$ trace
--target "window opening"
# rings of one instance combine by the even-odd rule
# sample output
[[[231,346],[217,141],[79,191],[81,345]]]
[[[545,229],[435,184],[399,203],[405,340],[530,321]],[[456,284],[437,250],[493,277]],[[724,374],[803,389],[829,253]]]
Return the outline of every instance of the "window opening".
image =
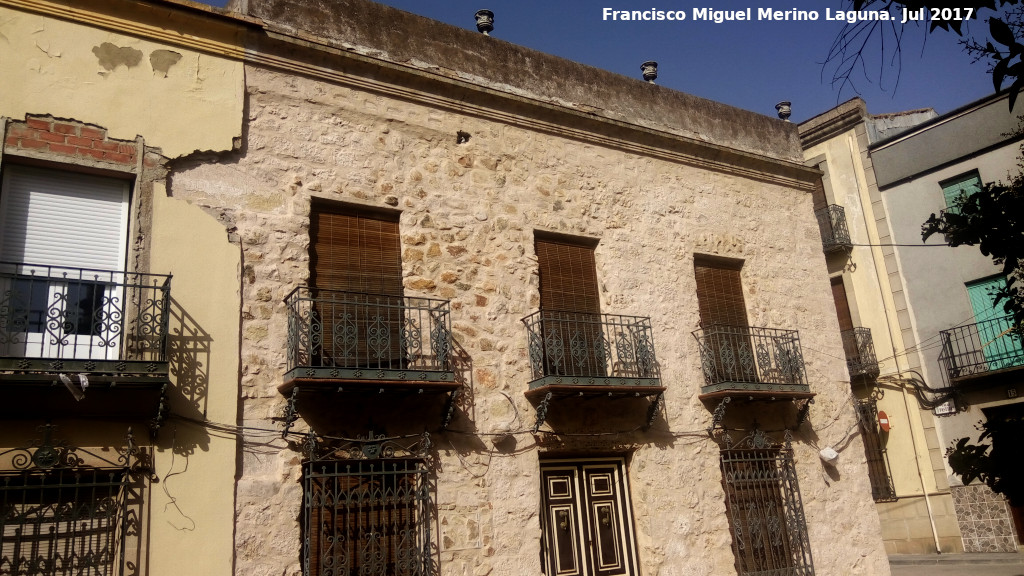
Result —
[[[737,571],[740,576],[768,575],[789,576],[814,576],[813,565],[792,452],[788,439],[785,446],[777,446],[759,430],[734,445],[722,449],[720,455],[723,485]]]

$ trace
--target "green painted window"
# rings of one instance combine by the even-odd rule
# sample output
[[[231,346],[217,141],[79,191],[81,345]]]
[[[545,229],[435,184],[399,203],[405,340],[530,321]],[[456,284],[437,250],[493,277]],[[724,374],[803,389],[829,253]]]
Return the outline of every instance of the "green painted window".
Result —
[[[973,195],[981,190],[981,181],[979,173],[975,170],[940,183],[943,190],[947,210],[954,212],[958,210],[958,200]]]
[[[966,287],[978,329],[978,336],[989,370],[996,370],[1018,365],[1024,363],[1024,354],[1019,337],[1008,332],[1012,325],[1012,317],[1006,315],[1001,304],[994,305],[994,292],[1005,285],[1006,281],[1001,275],[967,283]]]

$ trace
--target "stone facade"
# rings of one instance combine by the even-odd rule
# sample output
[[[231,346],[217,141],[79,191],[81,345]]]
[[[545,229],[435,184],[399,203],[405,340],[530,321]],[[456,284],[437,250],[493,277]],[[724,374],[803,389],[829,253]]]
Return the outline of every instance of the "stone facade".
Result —
[[[707,434],[711,410],[696,398],[702,378],[697,343],[689,333],[698,327],[694,277],[695,253],[741,259],[750,325],[799,329],[809,378],[818,396],[808,423],[794,430],[796,459],[814,562],[819,573],[883,574],[887,568],[863,473],[859,439],[846,433],[854,419],[842,381],[839,351],[807,189],[812,175],[790,163],[796,152],[789,144],[755,156],[734,153],[727,164],[708,165],[717,153],[697,148],[694,157],[674,152],[689,142],[665,145],[641,133],[618,138],[572,128],[561,110],[539,109],[514,101],[491,103],[491,115],[474,108],[485,96],[468,96],[465,110],[430,93],[453,87],[418,86],[394,98],[394,87],[364,78],[308,78],[281,68],[253,65],[246,68],[248,123],[240,153],[217,162],[179,163],[169,193],[215,214],[239,237],[243,252],[243,424],[271,429],[288,404],[278,391],[286,365],[287,326],[284,296],[309,280],[309,221],[313,200],[399,210],[405,294],[450,299],[455,341],[467,360],[461,375],[466,387],[449,428],[439,429],[434,411],[407,402],[348,404],[343,395],[330,400],[329,418],[308,407],[292,430],[352,438],[372,430],[395,437],[429,430],[436,453],[437,550],[442,574],[540,574],[540,458],[562,456],[626,456],[640,572],[647,574],[730,574],[735,572],[721,487],[718,444]],[[635,399],[552,403],[547,424],[534,434],[535,407],[523,396],[530,378],[526,333],[520,319],[539,309],[535,238],[540,231],[594,239],[602,312],[650,315],[666,395],[651,430],[642,430],[649,402]],[[301,451],[294,437],[244,449],[237,495],[237,570],[252,574],[300,574]],[[759,423],[782,441],[781,429],[797,425],[789,402],[736,409],[725,421],[736,441]],[[815,443],[845,446],[838,468],[823,476]],[[845,547],[830,545],[837,533],[844,534]],[[413,37],[433,32],[421,22]],[[712,142],[721,135],[710,130],[700,136]],[[631,80],[613,80],[635,90]]]
[[[212,152],[187,140],[162,146],[167,174],[152,182],[152,224],[145,227],[153,266],[172,270],[184,288],[180,300],[201,329],[191,333],[207,353],[193,368],[210,364],[200,387],[207,404],[173,396],[174,432],[160,432],[167,498],[150,489],[153,509],[177,515],[153,530],[152,574],[183,549],[162,544],[163,531],[188,532],[188,519],[199,518],[203,530],[233,524],[233,571],[254,576],[304,574],[303,542],[310,539],[304,471],[312,445],[373,435],[422,443],[428,468],[431,573],[507,576],[542,573],[542,466],[563,460],[620,460],[628,530],[636,543],[627,573],[723,576],[737,573],[722,474],[721,448],[742,439],[792,445],[799,514],[770,536],[806,540],[816,574],[883,575],[889,573],[870,492],[809,192],[819,173],[803,166],[796,128],[790,124],[591,68],[358,0],[292,3],[248,0],[237,7],[246,14],[196,11],[195,7],[162,1],[191,33],[244,66],[244,94],[229,109],[242,111],[237,141],[224,129],[197,142],[220,142]],[[289,363],[290,323],[285,299],[295,288],[310,285],[311,213],[321,205],[397,214],[404,295],[450,302],[455,381],[461,386],[448,422],[444,398],[417,390],[356,390],[342,379],[293,404],[282,388]],[[559,397],[547,405],[525,397],[531,378],[530,348],[522,319],[540,309],[537,237],[578,238],[593,248],[601,312],[649,316],[663,397],[638,397],[623,389],[609,397]],[[742,293],[750,326],[798,330],[803,353],[799,368],[817,397],[806,420],[804,398],[739,393],[711,432],[718,402],[698,399],[704,379],[700,349],[692,333],[700,327],[694,260],[741,262]],[[224,516],[225,498],[197,513],[206,482],[234,486],[234,518]],[[382,38],[371,16],[389,16],[397,32]],[[823,464],[818,452],[828,446],[841,453],[835,464]],[[224,564],[224,537],[207,553]],[[519,68],[488,68],[495,61],[521,62]],[[177,375],[172,394],[187,388]],[[243,78],[229,65],[223,77]],[[203,473],[185,472],[203,462]]]

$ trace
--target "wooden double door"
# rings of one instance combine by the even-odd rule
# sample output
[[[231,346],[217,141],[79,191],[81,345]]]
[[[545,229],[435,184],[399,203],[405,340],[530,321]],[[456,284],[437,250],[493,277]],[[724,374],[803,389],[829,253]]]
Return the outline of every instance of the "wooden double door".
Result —
[[[549,460],[541,463],[543,510],[542,520],[545,575],[550,576],[614,576],[638,574],[633,522],[625,463],[622,458],[605,458],[590,460]]]

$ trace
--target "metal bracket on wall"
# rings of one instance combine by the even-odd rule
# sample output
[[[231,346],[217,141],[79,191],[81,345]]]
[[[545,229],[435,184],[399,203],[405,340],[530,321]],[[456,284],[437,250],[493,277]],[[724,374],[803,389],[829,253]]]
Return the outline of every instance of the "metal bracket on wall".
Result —
[[[809,412],[810,405],[814,403],[814,398],[808,398],[800,402],[798,400],[798,408],[796,428],[799,428],[807,419]]]
[[[157,403],[156,413],[149,426],[151,438],[155,439],[166,417],[168,411],[166,390],[167,391],[168,384],[165,382],[161,387]]]
[[[297,408],[297,398],[299,391],[299,386],[296,385],[292,390],[285,407],[281,419],[284,423],[281,436],[285,440],[298,417]]]
[[[653,423],[661,407],[663,400],[664,393],[658,393],[655,397],[648,409],[646,424],[644,428],[645,431],[650,429],[653,425]]]
[[[456,404],[458,399],[461,394],[461,388],[457,388],[449,393],[446,401],[442,424],[442,429],[447,429],[453,417]]]
[[[724,420],[728,403],[731,402],[731,397],[727,396],[721,399],[721,401],[715,409],[713,413],[711,426],[707,430],[709,436],[714,436],[714,432],[721,424]]]
[[[543,399],[537,407],[537,419],[533,431],[536,433],[544,422],[546,418],[550,401],[552,398],[552,392],[547,392]]]

